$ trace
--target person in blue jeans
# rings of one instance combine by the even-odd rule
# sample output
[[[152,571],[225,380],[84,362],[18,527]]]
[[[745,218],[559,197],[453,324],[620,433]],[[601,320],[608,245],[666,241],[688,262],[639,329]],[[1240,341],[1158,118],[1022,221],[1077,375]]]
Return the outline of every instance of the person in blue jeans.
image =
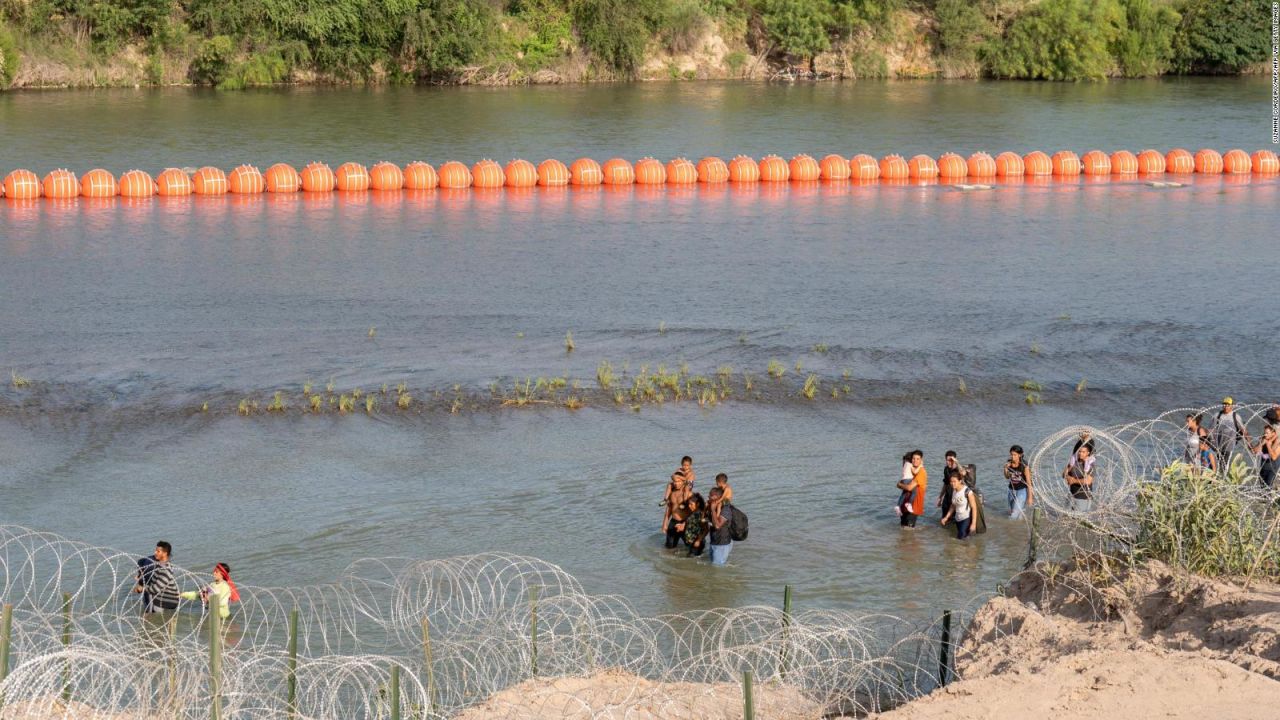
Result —
[[[1002,469],[1008,484],[1008,500],[1010,508],[1010,516],[1013,520],[1022,518],[1027,507],[1033,503],[1033,488],[1031,471],[1023,457],[1023,448],[1019,445],[1012,445],[1009,451],[1009,460]]]
[[[714,487],[710,490],[708,515],[710,522],[710,537],[709,548],[712,565],[725,565],[732,549],[732,542],[730,525],[732,516],[732,506],[724,500],[724,491],[719,487]]]

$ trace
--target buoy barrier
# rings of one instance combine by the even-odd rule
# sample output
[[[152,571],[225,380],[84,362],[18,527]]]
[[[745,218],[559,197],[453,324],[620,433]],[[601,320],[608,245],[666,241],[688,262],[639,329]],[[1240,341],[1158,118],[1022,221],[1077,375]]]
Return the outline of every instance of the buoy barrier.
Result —
[[[459,161],[447,161],[437,169],[429,163],[414,160],[403,167],[383,160],[368,168],[357,162],[344,162],[335,171],[322,161],[308,163],[300,172],[287,163],[275,163],[262,173],[255,165],[243,164],[226,173],[214,166],[165,169],[154,178],[143,170],[129,170],[118,178],[98,167],[79,177],[69,169],[55,169],[42,178],[30,169],[13,169],[0,182],[0,198],[15,200],[91,198],[101,200],[118,196],[128,198],[239,195],[306,192],[311,195],[346,192],[448,189],[452,190],[605,185],[606,189],[635,184],[651,187],[791,182],[794,188],[810,188],[819,183],[845,182],[908,185],[993,180],[1004,184],[1052,184],[1084,175],[1084,181],[1094,183],[1115,177],[1200,174],[1234,176],[1247,183],[1249,175],[1280,176],[1280,159],[1274,151],[1233,148],[1223,153],[1209,147],[1192,152],[1179,147],[1162,154],[1156,149],[1103,151],[1095,149],[1078,156],[1072,150],[1020,154],[1006,150],[994,157],[980,150],[967,158],[948,151],[938,156],[888,154],[878,160],[865,152],[848,157],[829,153],[820,160],[801,152],[788,161],[772,153],[758,160],[740,154],[727,163],[715,156],[702,157],[696,165],[682,156],[665,163],[648,156],[633,163],[622,157],[609,158],[603,165],[583,156],[568,166],[553,157],[536,165],[525,159],[513,159],[504,166],[487,158],[470,167]]]

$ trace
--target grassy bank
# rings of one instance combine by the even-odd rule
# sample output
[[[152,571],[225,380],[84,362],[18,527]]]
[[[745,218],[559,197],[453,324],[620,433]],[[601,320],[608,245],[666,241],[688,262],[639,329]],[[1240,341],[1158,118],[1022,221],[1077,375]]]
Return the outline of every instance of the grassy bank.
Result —
[[[227,89],[282,83],[458,83],[511,84],[646,79],[761,78],[800,73],[823,77],[982,77],[1069,80],[1151,76],[1172,73],[1242,73],[1264,64],[1269,55],[1270,6],[1261,0],[498,0],[0,0],[0,87],[205,84]]]

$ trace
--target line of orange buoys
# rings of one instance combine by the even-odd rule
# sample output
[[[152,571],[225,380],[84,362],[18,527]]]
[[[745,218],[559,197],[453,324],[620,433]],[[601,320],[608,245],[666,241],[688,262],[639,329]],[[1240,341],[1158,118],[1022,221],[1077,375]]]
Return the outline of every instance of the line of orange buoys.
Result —
[[[390,162],[379,162],[369,168],[353,161],[333,169],[323,162],[312,162],[299,169],[281,162],[261,171],[253,165],[241,165],[226,173],[213,166],[191,171],[169,167],[154,177],[141,170],[130,170],[117,178],[104,169],[93,169],[80,176],[67,169],[53,170],[42,178],[28,169],[9,171],[0,187],[0,196],[13,200],[132,197],[309,192],[313,193],[482,188],[512,188],[611,185],[674,185],[834,181],[879,182],[1012,180],[1027,177],[1101,177],[1176,174],[1280,174],[1280,161],[1274,151],[1233,149],[1223,153],[1206,148],[1193,153],[1181,148],[1162,153],[1149,148],[1139,152],[1090,150],[1081,155],[1065,149],[1050,155],[1038,150],[1025,154],[1003,152],[994,157],[982,151],[966,157],[950,152],[935,158],[921,153],[908,159],[894,153],[878,159],[866,154],[824,156],[820,160],[803,153],[786,160],[774,154],[757,160],[740,154],[727,163],[714,155],[694,162],[682,157],[663,163],[649,156],[634,163],[615,157],[601,164],[590,158],[578,158],[568,165],[551,158],[537,165],[519,158],[504,165],[486,158],[471,166],[451,160],[436,167],[424,162],[413,162],[402,168]]]

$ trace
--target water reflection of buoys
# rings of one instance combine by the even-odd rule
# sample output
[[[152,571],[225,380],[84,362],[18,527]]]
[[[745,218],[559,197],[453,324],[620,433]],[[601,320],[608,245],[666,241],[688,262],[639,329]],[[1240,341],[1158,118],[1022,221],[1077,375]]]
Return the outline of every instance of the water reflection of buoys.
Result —
[[[1223,171],[1228,174],[1249,174],[1252,170],[1252,161],[1249,155],[1240,149],[1232,149],[1223,154],[1222,158],[1223,162]]]
[[[321,193],[332,192],[335,186],[335,177],[331,168],[325,163],[317,161],[308,164],[299,173],[301,180],[301,188],[304,192],[313,193],[319,192]]]
[[[1138,164],[1137,157],[1131,152],[1127,150],[1120,150],[1115,152],[1110,156],[1111,168],[1113,174],[1124,175],[1136,174],[1138,171]]]
[[[995,160],[988,153],[979,151],[971,154],[967,160],[968,176],[972,178],[991,178],[997,176],[997,166]]]
[[[678,157],[668,162],[666,167],[667,183],[674,185],[691,185],[697,183],[698,179],[697,167],[686,158]]]
[[[1161,174],[1165,172],[1166,164],[1165,156],[1153,149],[1146,149],[1137,154],[1138,168],[1139,174]]]
[[[113,197],[118,194],[118,185],[114,176],[104,169],[93,169],[81,177],[80,195],[86,198],[104,198]]]
[[[17,169],[12,171],[4,178],[3,185],[4,196],[12,200],[30,200],[39,198],[42,193],[42,186],[39,178],[34,172],[24,169]]]
[[[471,167],[472,186],[481,189],[491,189],[503,187],[506,183],[505,171],[496,161],[489,159],[482,159]]]
[[[1024,176],[1026,174],[1022,156],[1010,151],[1006,151],[999,154],[995,159],[997,176],[1002,177]]]
[[[761,182],[785,182],[789,180],[790,176],[790,167],[787,162],[777,155],[767,155],[760,160],[758,164]]]
[[[340,165],[334,172],[334,186],[337,190],[347,192],[364,192],[370,189],[371,179],[369,173],[364,165],[354,162],[347,162]]]
[[[936,162],[932,157],[926,154],[917,154],[908,161],[908,168],[911,178],[916,179],[928,180],[936,178],[939,172]]]
[[[157,190],[156,184],[149,174],[143,171],[135,169],[124,173],[119,180],[119,192],[121,196],[128,198],[139,198],[150,197],[156,194]]]
[[[861,153],[855,155],[850,158],[851,179],[860,182],[869,182],[877,180],[880,176],[880,170],[878,161],[870,155]]]
[[[701,158],[696,166],[697,173],[699,182],[705,184],[715,184],[724,183],[729,180],[729,174],[728,167],[721,158],[714,156],[709,156]]]
[[[602,182],[607,185],[630,185],[635,183],[635,172],[631,163],[624,159],[615,157],[609,159],[601,166]]]
[[[192,186],[190,177],[182,170],[177,168],[167,168],[158,175],[155,180],[158,195],[168,197],[178,197],[187,196],[192,193]]]
[[[601,184],[603,180],[603,175],[601,167],[594,159],[583,157],[573,161],[569,168],[571,184],[577,186],[592,186]]]
[[[1195,171],[1195,164],[1194,159],[1190,152],[1181,148],[1176,148],[1166,153],[1166,172],[1173,174],[1189,174]]]
[[[369,170],[370,188],[375,191],[397,191],[404,188],[405,182],[404,174],[398,165],[384,160],[373,165]]]
[[[729,177],[730,181],[737,184],[750,184],[759,182],[760,178],[759,164],[751,157],[744,155],[737,155],[728,162]]]
[[[431,190],[437,188],[439,184],[439,176],[434,166],[422,161],[415,161],[408,164],[404,169],[405,189],[417,191]]]
[[[472,185],[473,179],[471,172],[463,163],[456,161],[447,161],[438,169],[439,187],[443,189],[456,189],[467,188]]]
[[[1087,176],[1111,175],[1111,161],[1110,156],[1099,150],[1090,150],[1083,155],[1081,159],[1083,173]]]
[[[818,181],[821,176],[820,168],[816,160],[808,154],[801,153],[793,157],[789,163],[789,177],[792,182],[806,183]]]
[[[910,170],[906,161],[901,155],[894,154],[890,154],[880,160],[880,172],[882,180],[904,180],[910,178]]]
[[[1221,174],[1223,169],[1223,163],[1221,154],[1214,150],[1207,147],[1196,152],[1194,158],[1194,168],[1196,173],[1205,174]]]
[[[47,174],[43,180],[43,194],[46,198],[55,199],[67,199],[79,197],[80,192],[80,185],[75,173],[65,169],[56,169]]]
[[[849,161],[842,156],[834,154],[828,154],[819,161],[820,178],[825,181],[832,182],[845,180],[849,179],[852,173]]]
[[[228,193],[228,179],[220,168],[210,166],[206,166],[197,170],[191,179],[192,189],[195,194],[204,195],[222,195]]]
[[[556,159],[547,159],[538,165],[538,185],[546,187],[558,187],[568,185],[570,178],[570,174],[568,169],[563,162]]]
[[[957,180],[966,178],[968,174],[968,165],[964,158],[954,153],[948,152],[940,156],[937,162],[938,175],[942,178],[950,180]]]
[[[293,193],[301,190],[301,178],[298,172],[290,165],[286,163],[276,163],[267,169],[264,174],[265,186],[266,191],[272,193]]]
[[[1081,159],[1077,156],[1075,152],[1068,150],[1061,150],[1054,153],[1051,158],[1052,174],[1061,177],[1072,177],[1081,174],[1082,164]]]
[[[532,188],[538,183],[538,175],[536,167],[529,161],[522,159],[513,159],[506,165],[504,172],[506,180],[506,186],[512,188]]]
[[[666,168],[661,162],[651,157],[646,157],[639,160],[634,167],[635,183],[643,185],[661,185],[666,183]]]
[[[1035,176],[1052,175],[1052,163],[1049,157],[1041,151],[1036,150],[1029,153],[1023,157],[1023,161],[1026,175]]]
[[[1253,172],[1259,174],[1273,174],[1280,173],[1280,160],[1275,152],[1268,150],[1257,150],[1251,156]]]

